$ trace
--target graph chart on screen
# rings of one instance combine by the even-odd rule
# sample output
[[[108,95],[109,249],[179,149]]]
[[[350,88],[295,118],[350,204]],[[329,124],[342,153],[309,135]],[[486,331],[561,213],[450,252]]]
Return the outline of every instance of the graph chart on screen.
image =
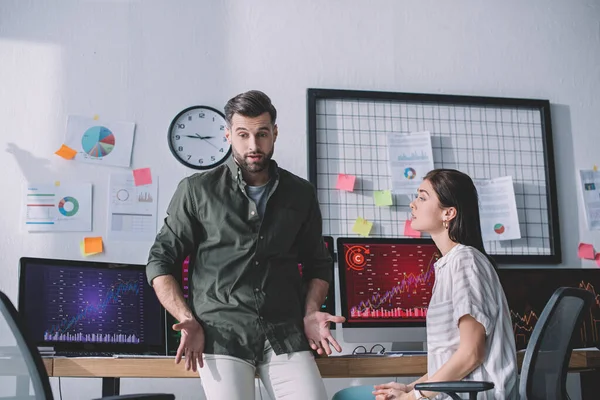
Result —
[[[46,329],[44,333],[44,341],[105,343],[139,343],[144,340],[143,295],[145,278],[143,272],[106,271],[99,273],[95,271],[72,271],[65,268],[55,267],[47,270],[47,279],[53,283],[51,287],[46,293]]]
[[[509,305],[517,349],[526,349],[533,330],[547,302],[555,290],[561,287],[572,287],[584,289],[591,292],[596,298],[588,312],[584,317],[581,330],[574,335],[574,348],[580,348],[591,347],[600,345],[600,283],[600,270],[594,269],[553,269],[549,270],[533,269],[500,269],[498,273]]]
[[[348,322],[372,322],[405,319],[416,321],[424,321],[427,314],[427,308],[432,292],[434,280],[434,263],[440,257],[435,247],[418,246],[406,247],[372,243],[367,245],[355,244],[345,244],[342,249],[346,262],[345,276],[346,294],[349,310],[349,317]]]

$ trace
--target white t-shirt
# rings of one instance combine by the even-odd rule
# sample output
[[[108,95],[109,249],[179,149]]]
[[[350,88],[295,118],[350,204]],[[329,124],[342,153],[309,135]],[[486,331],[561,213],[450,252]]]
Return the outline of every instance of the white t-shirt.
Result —
[[[486,334],[486,356],[484,362],[463,379],[473,381],[489,381],[494,383],[495,388],[479,394],[478,399],[492,399],[497,400],[516,399],[518,394],[517,377],[516,349],[508,305],[496,272],[486,256],[473,247],[458,244],[435,263],[435,281],[427,316],[428,377],[432,377],[450,358],[459,347],[460,337],[458,326],[459,319],[465,315],[470,315],[484,326]],[[449,398],[443,394],[437,398]]]

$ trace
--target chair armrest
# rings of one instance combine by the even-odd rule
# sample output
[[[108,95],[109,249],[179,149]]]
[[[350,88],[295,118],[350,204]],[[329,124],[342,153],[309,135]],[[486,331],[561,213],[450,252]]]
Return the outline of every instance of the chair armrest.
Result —
[[[424,391],[441,392],[445,393],[449,392],[462,393],[477,393],[489,390],[494,388],[494,384],[492,382],[476,381],[447,381],[445,382],[431,382],[419,383],[414,386],[414,388],[420,391]]]

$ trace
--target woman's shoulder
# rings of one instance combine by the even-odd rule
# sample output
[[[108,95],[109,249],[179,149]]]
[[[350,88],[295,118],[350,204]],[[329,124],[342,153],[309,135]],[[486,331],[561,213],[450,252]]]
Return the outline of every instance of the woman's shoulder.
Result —
[[[493,268],[488,258],[482,253],[477,249],[471,246],[459,244],[453,249],[452,253],[451,264],[455,267],[463,267],[470,265],[474,267],[489,266]]]

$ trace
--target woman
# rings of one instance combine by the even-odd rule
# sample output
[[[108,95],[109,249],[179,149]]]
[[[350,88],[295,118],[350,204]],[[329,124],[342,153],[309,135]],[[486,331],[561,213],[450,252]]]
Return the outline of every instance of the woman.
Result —
[[[393,382],[374,386],[377,400],[401,399],[406,400],[433,398],[438,393],[414,390],[414,384],[424,382],[470,380],[494,382],[495,388],[479,395],[478,399],[517,399],[517,379],[516,351],[510,315],[506,299],[495,270],[495,262],[485,253],[481,233],[477,191],[470,177],[459,171],[448,169],[439,169],[428,172],[418,190],[417,197],[411,204],[413,229],[430,234],[443,256],[435,264],[435,281],[427,317],[428,374],[408,385]]]

